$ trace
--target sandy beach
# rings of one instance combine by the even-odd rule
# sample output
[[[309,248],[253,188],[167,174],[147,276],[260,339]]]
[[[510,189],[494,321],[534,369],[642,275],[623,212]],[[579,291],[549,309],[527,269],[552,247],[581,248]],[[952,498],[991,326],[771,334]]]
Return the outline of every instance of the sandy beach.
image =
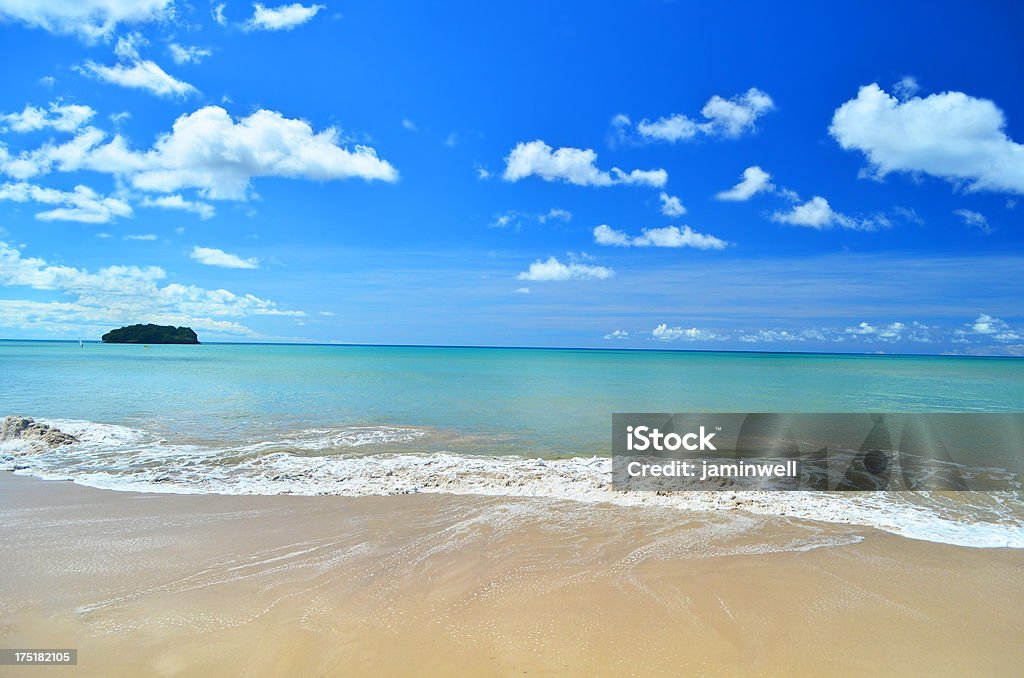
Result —
[[[3,564],[0,570],[0,632],[5,647],[79,648],[78,667],[0,668],[0,673],[42,675],[364,675],[437,674],[506,675],[831,674],[1012,675],[1024,660],[1018,632],[1024,619],[1024,552],[1008,549],[973,549],[912,540],[866,528],[751,516],[735,510],[702,514],[534,499],[431,495],[387,497],[193,496],[116,492],[0,474]]]

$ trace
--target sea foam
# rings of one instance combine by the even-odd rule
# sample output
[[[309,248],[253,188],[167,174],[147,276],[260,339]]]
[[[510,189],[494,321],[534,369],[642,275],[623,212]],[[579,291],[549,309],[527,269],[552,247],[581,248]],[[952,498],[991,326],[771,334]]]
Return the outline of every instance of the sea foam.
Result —
[[[692,491],[673,493],[623,492],[612,489],[610,457],[578,457],[554,459],[456,454],[441,450],[434,452],[402,452],[402,447],[427,435],[423,428],[392,426],[359,426],[303,429],[274,439],[231,445],[172,442],[150,432],[109,424],[68,420],[45,420],[49,424],[80,438],[80,443],[29,454],[12,445],[0,448],[0,467],[41,478],[71,480],[84,485],[114,490],[190,494],[261,495],[331,495],[354,496],[435,493],[539,498],[633,506],[667,507],[691,511],[741,510],[748,513],[872,527],[911,538],[963,546],[1024,548],[1024,503],[1019,492],[991,493],[867,492],[859,493],[720,491]]]

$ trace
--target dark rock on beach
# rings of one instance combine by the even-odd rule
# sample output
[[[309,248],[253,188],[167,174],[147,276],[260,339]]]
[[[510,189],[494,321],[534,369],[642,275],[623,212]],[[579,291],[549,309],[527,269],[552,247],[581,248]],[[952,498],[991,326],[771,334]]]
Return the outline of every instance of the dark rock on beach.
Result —
[[[0,426],[0,442],[5,442],[19,440],[24,441],[32,446],[49,448],[81,442],[78,438],[70,434],[63,432],[56,428],[40,422],[35,422],[31,417],[13,416],[6,416]]]

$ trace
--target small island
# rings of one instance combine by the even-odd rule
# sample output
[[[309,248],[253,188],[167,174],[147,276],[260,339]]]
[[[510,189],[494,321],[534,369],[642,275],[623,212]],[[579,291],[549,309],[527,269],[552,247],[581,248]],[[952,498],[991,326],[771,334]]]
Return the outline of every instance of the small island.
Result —
[[[103,343],[155,344],[199,344],[197,334],[189,327],[162,326],[151,324],[136,324],[109,331],[101,337]]]

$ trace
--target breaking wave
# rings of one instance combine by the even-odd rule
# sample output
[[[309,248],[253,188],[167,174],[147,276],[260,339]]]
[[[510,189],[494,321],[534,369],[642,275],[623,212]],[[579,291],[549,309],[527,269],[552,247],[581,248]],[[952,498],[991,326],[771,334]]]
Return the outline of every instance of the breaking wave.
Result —
[[[44,421],[80,439],[79,443],[35,451],[18,441],[0,442],[0,467],[37,478],[71,480],[82,485],[113,490],[191,494],[264,495],[392,495],[418,492],[544,498],[634,506],[661,506],[693,511],[739,510],[755,514],[866,526],[912,538],[963,546],[1024,548],[1024,502],[1019,492],[887,492],[857,493],[722,491],[691,491],[668,494],[612,490],[610,457],[552,459],[456,454],[443,450],[444,437],[429,429],[398,426],[317,427],[296,431],[272,440],[250,441],[233,445],[200,441],[185,443],[166,440],[153,433],[112,424],[66,420]],[[422,451],[436,441],[436,451]]]

